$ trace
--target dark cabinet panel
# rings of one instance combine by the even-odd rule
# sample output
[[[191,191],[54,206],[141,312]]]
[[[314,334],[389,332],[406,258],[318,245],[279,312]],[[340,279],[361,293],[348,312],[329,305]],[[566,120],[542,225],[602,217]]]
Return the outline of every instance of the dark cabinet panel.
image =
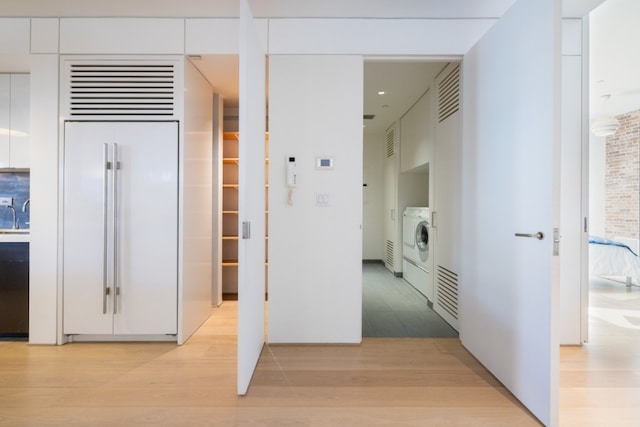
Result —
[[[29,307],[29,243],[0,243],[0,336],[8,336],[23,337],[28,335]]]

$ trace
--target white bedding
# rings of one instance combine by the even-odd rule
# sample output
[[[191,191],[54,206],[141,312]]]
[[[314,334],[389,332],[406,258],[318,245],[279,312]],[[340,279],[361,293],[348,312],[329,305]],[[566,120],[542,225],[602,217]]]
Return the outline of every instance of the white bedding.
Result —
[[[589,243],[589,273],[593,275],[602,276],[621,276],[632,279],[637,284],[640,277],[640,259],[636,256],[628,249],[623,247],[611,245],[606,245]],[[625,280],[630,283],[628,279]]]

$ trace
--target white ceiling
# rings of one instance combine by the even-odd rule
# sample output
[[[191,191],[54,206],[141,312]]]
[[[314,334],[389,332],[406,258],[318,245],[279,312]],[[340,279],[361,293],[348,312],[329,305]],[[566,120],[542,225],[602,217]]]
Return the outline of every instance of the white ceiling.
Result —
[[[352,17],[375,18],[463,18],[499,17],[513,4],[514,0],[342,0],[249,0],[253,13],[255,17]],[[0,14],[4,16],[62,16],[67,17],[88,16],[185,17],[237,17],[239,13],[239,0],[108,0],[0,0]]]
[[[640,0],[608,0],[590,14],[590,102],[591,118],[606,114],[618,114],[640,109],[640,26],[637,22],[640,18]],[[611,95],[607,102],[602,96]]]
[[[436,75],[445,67],[447,63],[437,62],[419,62],[415,61],[407,62],[371,61],[364,64],[364,115],[375,115],[374,119],[364,121],[364,132],[383,134],[388,127],[410,109],[413,104],[426,92]],[[378,91],[384,91],[384,95],[379,95]]]
[[[249,0],[255,17],[351,17],[374,18],[494,18],[502,16],[515,0],[321,0]],[[66,17],[106,16],[113,17],[237,17],[239,9],[238,0],[90,0],[0,0],[0,16],[43,17],[49,16]],[[604,0],[562,0],[563,17],[581,17]]]

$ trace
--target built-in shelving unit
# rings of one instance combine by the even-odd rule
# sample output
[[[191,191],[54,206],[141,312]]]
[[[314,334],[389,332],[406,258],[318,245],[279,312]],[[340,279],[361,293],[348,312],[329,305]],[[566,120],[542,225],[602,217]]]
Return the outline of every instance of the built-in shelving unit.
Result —
[[[239,156],[239,132],[225,132],[223,136],[223,179],[222,188],[223,194],[222,213],[222,277],[223,295],[227,296],[237,294],[238,284],[238,197],[239,183],[238,178]],[[268,138],[265,138],[265,150],[268,154]],[[265,215],[268,215],[268,209],[265,205]],[[269,238],[265,235],[265,247]],[[268,168],[268,157],[265,164]],[[264,181],[268,179],[267,173]],[[268,191],[268,183],[265,190]]]

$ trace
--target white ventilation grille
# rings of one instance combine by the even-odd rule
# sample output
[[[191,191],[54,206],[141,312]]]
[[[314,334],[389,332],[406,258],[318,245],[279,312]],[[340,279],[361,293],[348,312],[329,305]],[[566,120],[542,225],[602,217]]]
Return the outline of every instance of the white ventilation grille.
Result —
[[[460,65],[457,65],[438,85],[438,121],[442,122],[459,110],[460,98]]]
[[[386,244],[386,263],[387,267],[393,270],[394,266],[394,245],[393,241],[387,239]]]
[[[395,131],[396,130],[392,129],[387,132],[386,137],[386,156],[387,158],[392,157],[395,151]]]
[[[65,85],[68,89],[66,111],[67,116],[72,119],[105,118],[135,118],[149,120],[164,120],[173,118],[176,114],[176,65],[171,62],[124,61],[120,62],[95,62],[76,61],[67,64],[67,81]]]
[[[437,267],[437,286],[436,305],[450,315],[454,319],[458,320],[458,275],[455,273],[439,265]]]

